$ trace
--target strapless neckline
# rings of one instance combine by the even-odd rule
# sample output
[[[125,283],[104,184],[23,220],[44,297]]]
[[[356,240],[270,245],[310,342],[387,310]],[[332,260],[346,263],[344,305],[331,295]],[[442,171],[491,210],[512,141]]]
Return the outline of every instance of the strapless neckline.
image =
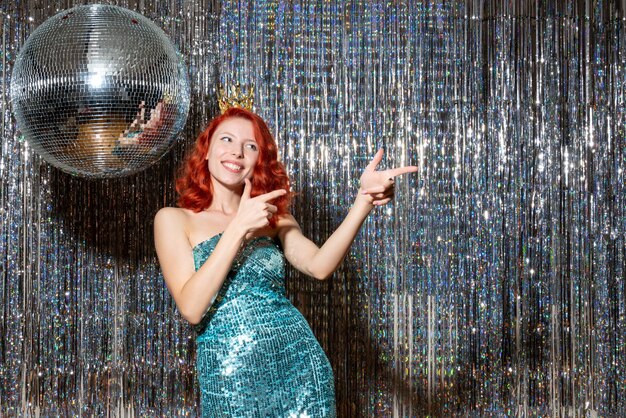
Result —
[[[202,241],[197,244],[192,248],[192,252],[193,252],[198,248],[213,241],[217,238],[221,237],[223,235],[223,231],[219,233],[214,235]],[[267,236],[256,236],[258,237],[254,237],[247,241],[246,245],[257,240],[265,238],[274,241],[273,237]]]
[[[202,241],[195,245],[192,249],[192,251],[206,243],[210,242],[219,237],[224,234],[222,233],[224,232],[220,232]]]

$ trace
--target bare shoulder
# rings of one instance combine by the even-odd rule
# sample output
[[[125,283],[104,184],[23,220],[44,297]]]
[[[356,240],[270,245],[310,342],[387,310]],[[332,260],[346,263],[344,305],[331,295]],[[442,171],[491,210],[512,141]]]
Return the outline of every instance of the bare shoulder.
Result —
[[[156,228],[157,224],[162,224],[170,226],[179,226],[182,230],[187,230],[193,216],[193,211],[187,209],[175,207],[163,207],[156,213],[154,222]]]
[[[301,229],[295,217],[289,213],[281,216],[278,220],[276,225],[277,235],[282,242],[288,233],[293,231],[297,231],[301,232]]]
[[[188,216],[185,209],[174,207],[164,207],[157,212],[154,219],[155,240],[165,236],[170,237],[174,234],[178,235],[187,236]]]
[[[277,221],[277,228],[279,231],[284,228],[299,227],[299,225],[297,221],[293,216],[292,214],[288,213],[287,214],[281,215],[279,219]]]
[[[155,223],[157,220],[160,222],[177,221],[175,220],[183,221],[186,217],[185,210],[181,208],[173,207],[163,207],[156,213],[155,218]]]

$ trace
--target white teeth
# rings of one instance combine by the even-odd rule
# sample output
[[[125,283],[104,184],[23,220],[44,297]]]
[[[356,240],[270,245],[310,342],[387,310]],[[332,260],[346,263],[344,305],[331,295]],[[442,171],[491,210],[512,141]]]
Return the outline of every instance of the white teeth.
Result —
[[[240,171],[242,168],[243,167],[232,163],[224,162],[223,165],[232,170]]]

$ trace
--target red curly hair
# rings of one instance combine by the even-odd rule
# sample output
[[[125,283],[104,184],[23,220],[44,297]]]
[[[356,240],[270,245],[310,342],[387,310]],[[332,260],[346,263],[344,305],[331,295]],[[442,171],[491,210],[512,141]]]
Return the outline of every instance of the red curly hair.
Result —
[[[213,134],[221,123],[230,118],[243,118],[253,123],[255,138],[259,151],[258,159],[251,180],[251,198],[278,189],[286,189],[288,193],[270,202],[278,208],[276,215],[270,218],[270,226],[274,228],[279,217],[287,213],[291,197],[290,182],[283,164],[278,159],[276,143],[265,122],[256,114],[241,108],[231,108],[222,114],[213,119],[207,128],[198,137],[194,147],[186,158],[181,175],[176,182],[176,190],[179,194],[177,206],[199,212],[211,206],[213,195],[213,191],[211,179],[206,159]]]

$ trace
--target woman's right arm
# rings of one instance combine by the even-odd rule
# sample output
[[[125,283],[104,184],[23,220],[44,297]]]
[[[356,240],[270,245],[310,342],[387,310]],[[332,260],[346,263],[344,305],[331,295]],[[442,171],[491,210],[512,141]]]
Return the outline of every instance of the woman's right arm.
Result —
[[[268,217],[278,209],[268,201],[285,194],[286,190],[276,190],[250,199],[250,184],[247,179],[236,216],[227,226],[210,256],[199,269],[195,271],[192,248],[187,237],[185,215],[177,208],[163,208],[157,213],[154,223],[155,246],[166,284],[183,317],[192,324],[198,324],[210,306],[222,285],[243,242],[257,230],[265,227],[269,224]]]
[[[210,256],[197,272],[195,269],[192,248],[188,240],[185,230],[185,215],[177,208],[162,208],[155,217],[154,226],[155,248],[168,290],[174,299],[181,314],[191,324],[199,323],[211,304],[223,283],[231,267],[233,261],[244,239],[245,235],[235,228],[226,228],[215,248]]]

